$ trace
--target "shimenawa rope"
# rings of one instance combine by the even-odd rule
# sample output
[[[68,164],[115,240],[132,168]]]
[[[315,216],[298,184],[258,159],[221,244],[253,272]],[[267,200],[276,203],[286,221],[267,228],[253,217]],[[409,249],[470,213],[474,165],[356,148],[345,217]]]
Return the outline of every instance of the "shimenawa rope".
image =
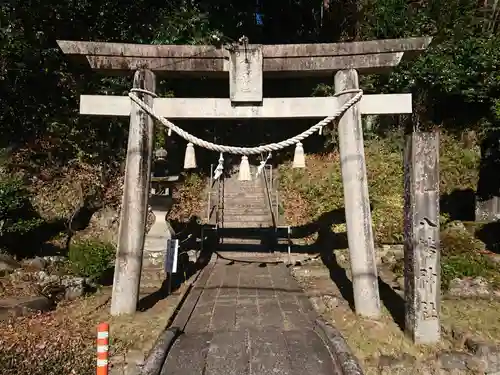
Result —
[[[241,147],[221,145],[206,141],[195,136],[187,132],[166,119],[156,114],[153,109],[137,96],[133,92],[138,92],[155,97],[158,96],[154,93],[144,89],[132,88],[128,95],[135,103],[151,116],[157,120],[163,125],[190,143],[203,148],[222,153],[227,153],[246,156],[277,151],[296,144],[301,141],[320,130],[346,111],[360,100],[364,92],[359,89],[353,89],[342,91],[333,96],[339,96],[352,93],[356,94],[331,115],[320,121],[303,132],[295,136],[277,143],[272,143],[255,147]]]

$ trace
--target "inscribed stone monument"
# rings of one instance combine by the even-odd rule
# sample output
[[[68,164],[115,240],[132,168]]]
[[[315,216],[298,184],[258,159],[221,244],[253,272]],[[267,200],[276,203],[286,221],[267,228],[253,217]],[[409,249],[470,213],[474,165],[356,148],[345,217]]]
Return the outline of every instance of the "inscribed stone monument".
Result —
[[[438,133],[414,133],[407,138],[405,151],[404,170],[404,192],[405,196],[404,225],[405,257],[404,261],[405,277],[405,326],[406,334],[417,344],[429,344],[437,342],[440,336],[439,308],[440,296],[440,265],[439,242],[439,138]]]

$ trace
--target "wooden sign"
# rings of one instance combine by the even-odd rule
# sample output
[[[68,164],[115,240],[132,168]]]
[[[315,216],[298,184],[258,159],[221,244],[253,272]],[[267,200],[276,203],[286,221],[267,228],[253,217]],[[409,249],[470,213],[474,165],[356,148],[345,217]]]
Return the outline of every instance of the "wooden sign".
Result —
[[[178,239],[169,239],[168,241],[167,239],[167,244],[165,260],[165,272],[169,274],[172,274],[177,272],[178,255],[179,241]]]

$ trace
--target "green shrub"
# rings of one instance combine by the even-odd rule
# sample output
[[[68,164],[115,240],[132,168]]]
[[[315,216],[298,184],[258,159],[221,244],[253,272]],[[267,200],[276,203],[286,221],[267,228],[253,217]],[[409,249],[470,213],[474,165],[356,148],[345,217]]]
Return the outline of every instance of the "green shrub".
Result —
[[[440,194],[450,193],[455,190],[459,189],[464,190],[469,189],[476,190],[479,177],[480,152],[479,147],[468,149],[463,147],[463,143],[454,137],[442,133],[440,136]]]
[[[447,289],[450,283],[450,281],[456,278],[475,277],[482,277],[493,283],[494,285],[498,285],[500,281],[499,275],[500,269],[499,265],[493,261],[487,256],[477,252],[471,251],[471,252],[458,255],[446,256],[442,258],[441,267],[441,283],[442,289]]]
[[[444,257],[459,256],[466,254],[475,253],[481,250],[484,250],[484,246],[481,241],[477,240],[473,235],[466,230],[453,228],[448,228],[441,231],[440,236],[441,255]]]
[[[43,223],[43,219],[37,218],[30,201],[30,194],[20,179],[12,178],[5,178],[0,181],[0,236],[9,233],[17,233],[24,234]]]
[[[112,267],[116,252],[114,247],[111,243],[88,240],[81,240],[71,244],[69,249],[68,260],[72,271],[79,276],[88,277],[96,280]]]
[[[447,289],[451,280],[456,278],[473,277],[483,277],[495,283],[499,280],[499,276],[500,266],[493,261],[486,255],[479,252],[484,249],[484,244],[478,240],[467,230],[451,227],[442,231],[440,235],[441,249],[441,283],[442,289]]]
[[[29,249],[31,246],[30,241],[36,238],[32,234],[40,229],[45,222],[42,218],[40,218],[34,210],[30,200],[30,194],[20,179],[5,177],[0,180],[0,246],[6,250],[17,255],[22,255],[34,249]]]
[[[500,285],[500,264],[496,263],[486,255],[480,252],[484,246],[481,242],[474,238],[469,232],[453,228],[449,228],[442,231],[440,235],[441,247],[441,289],[447,290],[452,280],[456,278],[477,277],[482,277],[496,285]],[[404,269],[402,261],[393,265],[392,270],[396,275],[402,276]]]
[[[456,278],[475,277],[483,277],[497,285],[500,280],[500,265],[496,263],[487,256],[481,252],[484,248],[484,244],[478,240],[468,231],[460,228],[450,227],[440,232],[441,268],[441,286],[443,290],[447,289],[451,281]],[[392,270],[402,275],[402,264],[396,267]]]
[[[29,202],[29,197],[28,192],[25,188],[21,180],[13,178],[3,178],[0,182],[0,217],[3,221],[7,217],[24,209]]]

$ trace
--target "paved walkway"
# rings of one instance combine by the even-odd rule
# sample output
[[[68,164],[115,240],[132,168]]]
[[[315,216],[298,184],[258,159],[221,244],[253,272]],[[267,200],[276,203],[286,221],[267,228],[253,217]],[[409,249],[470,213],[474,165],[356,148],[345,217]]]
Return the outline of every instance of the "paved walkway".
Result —
[[[313,330],[315,313],[309,301],[283,264],[269,264],[231,262],[218,258],[212,270],[184,330],[184,334],[176,340],[168,355],[161,375],[234,375],[301,374],[328,375],[341,373],[338,366],[321,337]]]

